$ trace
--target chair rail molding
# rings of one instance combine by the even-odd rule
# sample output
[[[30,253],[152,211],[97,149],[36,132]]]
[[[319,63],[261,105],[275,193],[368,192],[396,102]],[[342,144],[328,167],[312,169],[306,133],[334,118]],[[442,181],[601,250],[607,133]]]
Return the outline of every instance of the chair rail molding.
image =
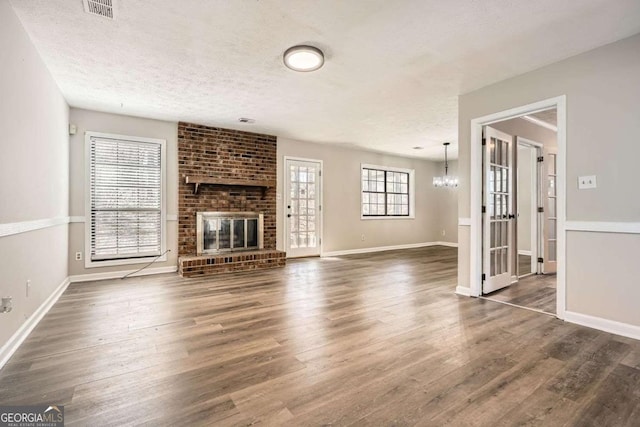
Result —
[[[34,220],[0,224],[0,237],[4,237],[27,232],[43,229],[60,225],[69,224],[70,220],[70,216],[65,216],[61,217],[57,217]]]
[[[458,218],[458,226],[471,226],[471,218]]]
[[[616,222],[594,221],[565,221],[565,231],[572,231],[597,232],[606,233],[617,233],[640,234],[640,222]]]

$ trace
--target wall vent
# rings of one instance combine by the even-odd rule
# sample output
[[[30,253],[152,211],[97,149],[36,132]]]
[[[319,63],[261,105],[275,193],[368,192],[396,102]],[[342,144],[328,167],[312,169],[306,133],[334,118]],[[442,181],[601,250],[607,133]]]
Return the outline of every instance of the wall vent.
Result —
[[[111,20],[115,19],[115,15],[114,0],[83,0],[84,8],[85,12],[94,15],[100,16]]]

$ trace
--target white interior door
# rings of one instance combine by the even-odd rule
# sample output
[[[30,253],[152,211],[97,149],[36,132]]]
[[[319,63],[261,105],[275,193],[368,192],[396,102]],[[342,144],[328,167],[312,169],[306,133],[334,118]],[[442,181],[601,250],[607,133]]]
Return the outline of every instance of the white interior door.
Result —
[[[537,274],[542,272],[538,262],[542,241],[541,230],[541,221],[542,215],[538,208],[544,206],[540,186],[542,181],[540,177],[542,173],[541,163],[537,160],[543,156],[543,144],[531,140],[516,136],[518,155],[516,161],[517,178],[516,183],[517,194],[516,198],[517,202],[516,216],[517,242],[518,253],[520,252],[522,239],[529,244],[522,245],[522,249],[530,252],[530,274]],[[520,271],[517,276],[522,276]]]
[[[513,137],[490,127],[484,127],[484,147],[483,166],[484,170],[483,197],[483,293],[489,293],[508,286],[512,283],[513,269],[513,241],[512,236],[513,230],[512,221],[515,217],[513,195],[514,149]]]
[[[321,241],[321,199],[322,190],[321,185],[321,169],[322,163],[319,161],[291,159],[285,158],[285,236],[287,257],[297,257],[316,256],[320,255]]]
[[[557,187],[557,151],[554,149],[549,149],[545,148],[542,165],[543,175],[543,183],[542,187],[544,192],[543,197],[544,203],[542,217],[543,228],[542,269],[542,273],[547,274],[556,273],[557,269]]]

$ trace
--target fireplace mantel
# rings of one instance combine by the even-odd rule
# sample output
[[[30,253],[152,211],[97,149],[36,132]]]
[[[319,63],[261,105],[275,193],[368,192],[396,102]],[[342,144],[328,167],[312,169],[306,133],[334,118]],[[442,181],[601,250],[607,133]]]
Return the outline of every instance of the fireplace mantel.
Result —
[[[273,188],[275,186],[269,181],[234,179],[222,179],[206,176],[185,176],[185,183],[190,184],[194,184],[193,194],[197,194],[201,185],[225,186],[228,187],[239,187],[260,188],[262,191],[262,197],[264,198],[266,192],[269,188]]]

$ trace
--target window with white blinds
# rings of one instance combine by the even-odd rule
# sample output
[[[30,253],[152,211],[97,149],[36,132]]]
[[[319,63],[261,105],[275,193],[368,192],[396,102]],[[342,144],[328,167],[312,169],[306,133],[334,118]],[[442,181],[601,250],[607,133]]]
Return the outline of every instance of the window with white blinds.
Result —
[[[88,143],[89,181],[89,228],[90,261],[94,262],[132,259],[157,256],[161,254],[163,241],[162,204],[163,141],[128,137],[87,135]]]

